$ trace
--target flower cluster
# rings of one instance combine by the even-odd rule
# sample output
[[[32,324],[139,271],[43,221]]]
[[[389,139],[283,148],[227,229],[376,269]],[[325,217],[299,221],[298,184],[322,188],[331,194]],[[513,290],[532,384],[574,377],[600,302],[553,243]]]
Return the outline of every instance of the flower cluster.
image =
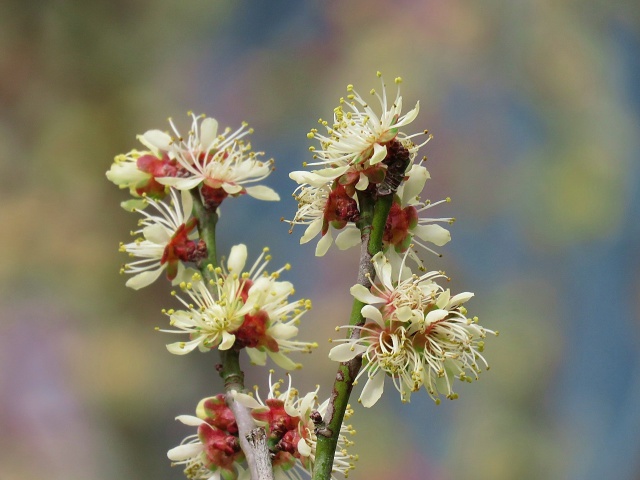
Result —
[[[429,272],[420,276],[413,274],[404,264],[395,270],[390,261],[380,252],[372,258],[378,280],[370,289],[358,284],[351,288],[351,293],[356,299],[366,304],[360,311],[367,322],[362,326],[344,326],[337,329],[355,329],[357,334],[348,339],[337,340],[340,344],[332,348],[329,357],[336,361],[348,361],[358,355],[363,355],[364,365],[355,382],[366,373],[367,379],[359,400],[366,407],[370,407],[377,402],[383,392],[385,377],[390,376],[403,401],[409,401],[411,393],[420,390],[423,385],[431,397],[439,404],[439,394],[444,393],[450,399],[458,398],[452,384],[454,377],[467,382],[477,378],[481,370],[480,363],[489,368],[482,353],[485,335],[496,333],[478,325],[478,318],[467,318],[467,309],[462,305],[474,295],[467,292],[451,296],[449,289],[444,289],[434,281],[444,275],[440,272]]]
[[[249,480],[248,472],[242,465],[245,458],[240,446],[238,435],[238,428],[234,415],[226,404],[224,394],[219,395],[201,400],[196,409],[196,416],[186,415],[181,415],[175,418],[188,426],[197,427],[197,433],[186,437],[180,445],[168,451],[167,455],[174,465],[183,465],[186,477],[192,480]]]
[[[276,478],[289,478],[297,480],[301,478],[297,470],[312,472],[316,456],[317,437],[316,432],[317,424],[313,421],[323,417],[326,412],[329,400],[319,403],[317,393],[319,387],[303,396],[291,385],[291,378],[287,390],[281,391],[283,380],[272,383],[270,374],[269,381],[270,385],[268,397],[264,400],[259,396],[257,386],[255,397],[239,393],[234,394],[235,400],[251,410],[253,417],[259,425],[265,427],[268,438],[267,443],[273,455],[272,462]],[[338,445],[333,463],[332,473],[339,473],[346,476],[354,468],[357,457],[348,453],[347,448],[354,444],[345,436],[355,434],[355,430],[349,425],[343,424],[338,437]],[[348,408],[345,419],[353,413]]]
[[[453,222],[452,218],[420,218],[419,214],[437,203],[424,203],[419,200],[419,195],[429,175],[422,162],[415,163],[418,149],[432,138],[426,131],[408,135],[399,130],[415,120],[419,110],[419,103],[407,113],[402,115],[402,98],[398,89],[394,102],[388,99],[383,80],[381,95],[372,89],[370,93],[377,99],[381,110],[378,114],[350,84],[347,88],[348,94],[334,110],[333,122],[319,120],[327,134],[323,134],[314,128],[307,136],[320,142],[320,148],[310,147],[315,161],[304,165],[322,167],[312,171],[294,171],[289,176],[299,184],[293,195],[298,203],[298,210],[289,225],[307,225],[300,242],[305,243],[322,234],[315,251],[317,256],[323,256],[334,241],[332,230],[342,230],[334,240],[341,250],[357,245],[360,241],[360,232],[356,225],[360,218],[359,191],[383,195],[395,191],[404,179],[404,188],[395,195],[392,209],[385,228],[384,245],[386,249],[401,253],[417,242],[414,238],[440,246],[449,241],[449,232],[435,223],[440,222]],[[421,145],[412,141],[419,135],[428,135]],[[401,83],[401,78],[395,78],[396,85]]]
[[[126,154],[117,156],[111,168],[107,173],[107,178],[122,188],[127,188],[134,197],[148,196],[159,199],[164,197],[171,187],[185,191],[198,187],[206,204],[216,207],[227,197],[247,194],[261,200],[279,200],[278,194],[267,186],[249,185],[261,181],[271,173],[273,160],[262,161],[263,152],[254,152],[250,143],[243,138],[253,131],[245,124],[233,132],[229,127],[220,133],[216,119],[191,114],[192,126],[186,139],[181,135],[171,119],[169,120],[174,136],[159,130],[150,130],[137,138],[148,149],[143,151],[133,150]],[[138,205],[135,201],[124,205]]]
[[[289,264],[269,274],[266,269],[271,258],[266,247],[252,266],[245,271],[247,249],[244,244],[233,246],[225,266],[216,268],[210,267],[209,272],[214,277],[207,283],[200,274],[194,274],[190,282],[182,282],[179,287],[187,295],[188,301],[178,296],[185,309],[164,311],[170,318],[170,325],[178,330],[161,330],[167,332],[189,334],[191,340],[176,342],[166,346],[171,353],[180,355],[188,353],[197,348],[202,352],[216,348],[226,350],[232,347],[244,347],[254,364],[264,365],[267,355],[279,366],[286,369],[295,369],[301,367],[285,355],[294,351],[309,352],[318,344],[292,340],[298,333],[297,325],[301,316],[311,307],[311,301],[303,299],[291,302],[287,298],[294,292],[292,283],[278,280],[282,271],[290,268]]]

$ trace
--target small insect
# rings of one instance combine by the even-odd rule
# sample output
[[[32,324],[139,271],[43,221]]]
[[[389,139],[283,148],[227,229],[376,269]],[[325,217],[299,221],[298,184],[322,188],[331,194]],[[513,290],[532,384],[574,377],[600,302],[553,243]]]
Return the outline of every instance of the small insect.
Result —
[[[385,177],[383,181],[378,187],[377,192],[379,196],[383,196],[395,193],[404,178],[406,169],[410,162],[410,156],[409,152],[400,142],[395,141],[387,147],[388,151],[387,155],[383,162],[387,165],[387,169]]]

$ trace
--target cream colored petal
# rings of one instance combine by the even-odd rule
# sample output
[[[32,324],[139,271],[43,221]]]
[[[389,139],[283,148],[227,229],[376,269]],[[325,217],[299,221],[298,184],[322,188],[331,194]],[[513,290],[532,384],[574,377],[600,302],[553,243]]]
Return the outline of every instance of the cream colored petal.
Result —
[[[155,270],[150,271],[146,271],[133,276],[126,282],[126,286],[135,290],[138,290],[147,286],[154,282],[158,278],[165,268],[166,264]]]
[[[251,187],[247,187],[246,190],[247,194],[259,200],[268,201],[279,201],[280,199],[279,195],[272,189],[268,187],[264,186],[255,186]]]
[[[341,250],[345,250],[360,244],[361,240],[361,235],[360,230],[356,227],[348,225],[337,236],[335,240],[336,246]]]
[[[379,400],[382,395],[384,387],[384,382],[386,374],[380,369],[374,376],[369,378],[360,396],[361,403],[364,407],[369,408],[375,404]]]
[[[409,177],[402,186],[402,193],[401,200],[403,206],[412,204],[417,202],[416,197],[418,197],[421,193],[429,176],[427,169],[423,166],[414,164],[407,174]]]
[[[161,151],[165,151],[169,150],[171,143],[171,137],[166,133],[159,130],[150,130],[141,135],[138,136],[138,140],[144,145],[155,153],[159,157]]]
[[[439,225],[432,224],[430,225],[417,225],[411,232],[422,240],[430,242],[438,246],[444,245],[452,239],[449,231]]]
[[[213,118],[208,117],[203,120],[200,127],[200,140],[202,147],[207,150],[210,150],[216,140],[218,128],[218,122]]]
[[[178,462],[186,460],[194,457],[204,450],[204,446],[202,443],[195,443],[191,444],[180,445],[171,449],[167,452],[167,456],[171,461]]]
[[[306,457],[310,456],[311,452],[311,448],[302,437],[298,442],[297,447],[297,449],[300,454],[301,455]]]
[[[242,244],[239,244],[232,247],[229,256],[227,263],[227,268],[230,273],[235,273],[239,275],[241,274],[245,265],[248,254],[246,245]]]
[[[332,233],[330,228],[326,233],[319,241],[316,247],[315,255],[320,257],[325,255],[329,248],[333,242]]]
[[[318,218],[309,224],[300,240],[300,245],[308,242],[312,239],[322,230],[323,222],[323,218]]]
[[[387,147],[376,143],[373,146],[374,151],[372,156],[369,160],[370,165],[374,165],[384,160],[387,154]]]
[[[460,305],[466,302],[474,296],[474,293],[468,292],[464,292],[451,297],[447,306],[448,308],[452,308]]]
[[[231,195],[236,194],[242,191],[243,187],[242,186],[237,184],[227,183],[226,182],[222,184],[222,189],[227,193]]]
[[[372,294],[367,288],[359,284],[357,284],[351,287],[350,292],[353,297],[367,304],[375,304],[384,303],[385,300]]]
[[[354,358],[358,355],[363,353],[366,351],[366,347],[358,344],[343,343],[332,348],[329,353],[329,357],[331,361],[345,362],[350,360]]]
[[[383,328],[385,327],[383,318],[381,313],[379,309],[371,305],[365,305],[361,310],[362,316],[373,321]]]
[[[361,173],[358,181],[355,186],[356,189],[361,191],[366,189],[367,188],[369,184],[369,180],[367,176]]]
[[[232,347],[235,341],[235,335],[229,333],[225,331],[222,331],[222,341],[218,347],[219,350],[227,350]]]
[[[261,351],[255,348],[245,348],[246,351],[250,359],[251,363],[256,365],[263,366],[266,364],[267,355],[266,352]]]
[[[180,415],[174,418],[177,420],[186,425],[191,426],[198,426],[205,422],[201,419],[195,416],[189,415]]]
[[[294,362],[289,358],[283,354],[279,352],[274,352],[268,351],[267,353],[272,360],[280,367],[286,370],[295,370],[301,368],[302,366],[301,364]]]
[[[446,310],[437,309],[439,310],[434,310],[428,313],[425,318],[425,325],[429,325],[435,322],[442,320],[448,316],[450,313]]]

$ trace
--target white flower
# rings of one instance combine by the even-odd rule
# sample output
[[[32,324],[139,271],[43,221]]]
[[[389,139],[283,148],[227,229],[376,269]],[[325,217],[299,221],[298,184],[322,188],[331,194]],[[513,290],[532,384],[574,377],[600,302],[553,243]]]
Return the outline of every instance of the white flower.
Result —
[[[283,270],[289,269],[289,265],[269,274],[265,269],[271,258],[266,248],[250,269],[244,272],[247,255],[246,246],[241,244],[233,247],[225,267],[209,269],[214,278],[207,285],[197,273],[191,283],[184,282],[179,286],[189,296],[189,301],[177,297],[187,309],[166,311],[170,318],[170,324],[178,330],[161,330],[166,332],[190,334],[190,340],[166,345],[170,352],[179,355],[188,353],[197,348],[203,352],[215,348],[226,350],[235,345],[245,347],[253,363],[264,365],[267,355],[282,368],[295,369],[301,367],[286,355],[294,351],[308,352],[318,344],[292,340],[298,333],[297,324],[300,318],[312,305],[307,299],[289,302],[288,298],[294,291],[291,283],[277,280]]]
[[[186,425],[197,428],[197,433],[186,437],[179,446],[173,448],[167,452],[167,456],[172,462],[172,466],[183,465],[185,474],[188,479],[195,480],[250,480],[249,471],[244,469],[241,464],[244,460],[244,456],[239,444],[237,431],[233,433],[217,428],[210,419],[203,419],[196,416],[186,415],[181,415],[175,418]]]
[[[271,173],[273,160],[261,161],[262,152],[253,152],[250,143],[244,141],[243,137],[253,132],[243,123],[240,128],[233,132],[228,128],[222,132],[218,132],[218,123],[215,119],[192,115],[192,127],[186,139],[182,137],[172,121],[170,119],[171,126],[175,134],[175,138],[169,137],[170,148],[182,170],[179,176],[169,176],[158,178],[158,182],[183,190],[189,190],[201,184],[210,189],[218,191],[217,195],[223,198],[227,195],[237,196],[245,193],[258,199],[272,201],[279,200],[277,193],[266,186],[246,186],[249,184],[261,181]],[[166,143],[166,138],[162,138],[161,143]]]
[[[163,271],[167,271],[167,277],[171,280],[180,279],[181,273],[184,269],[183,262],[196,260],[203,255],[203,245],[197,242],[197,219],[191,218],[192,200],[190,192],[183,192],[179,200],[177,192],[172,189],[170,193],[171,203],[167,203],[149,198],[141,200],[146,204],[152,206],[156,213],[150,213],[149,209],[141,210],[135,210],[143,215],[143,219],[138,222],[141,228],[132,233],[136,235],[143,235],[133,242],[120,245],[120,251],[141,259],[125,264],[120,272],[134,275],[125,283],[129,288],[140,289],[154,282]]]
[[[347,86],[348,93],[347,100],[341,99],[340,104],[334,111],[334,119],[331,125],[326,121],[319,121],[327,129],[327,135],[320,134],[316,128],[312,130],[307,137],[318,139],[321,144],[321,149],[314,149],[314,156],[317,161],[308,165],[325,165],[332,168],[341,166],[358,164],[368,161],[371,166],[383,161],[387,153],[387,144],[398,137],[400,141],[407,140],[414,137],[399,133],[399,129],[411,123],[417,116],[419,109],[419,103],[406,114],[402,115],[402,100],[399,87],[394,102],[388,102],[384,81],[382,81],[382,96],[372,89],[370,93],[376,97],[380,105],[381,112],[377,113],[354,89],[352,85]],[[401,78],[395,78],[395,84],[401,83]],[[380,71],[376,75],[381,78]]]
[[[358,203],[356,199],[348,195],[344,187],[340,185],[332,186],[326,183],[319,186],[307,185],[301,185],[295,190],[293,195],[298,203],[298,209],[293,220],[288,221],[292,227],[296,225],[308,225],[300,240],[301,244],[307,243],[321,233],[321,238],[317,245],[315,252],[316,256],[322,256],[327,252],[333,241],[332,229],[343,229],[350,222],[358,221],[359,216]]]
[[[477,325],[477,317],[469,319],[462,304],[474,295],[467,292],[451,297],[449,290],[444,290],[433,280],[443,275],[437,272],[430,272],[420,276],[415,275],[403,264],[395,274],[392,264],[380,253],[372,258],[379,282],[369,290],[361,285],[352,286],[351,293],[355,298],[366,304],[360,311],[366,322],[361,326],[344,326],[337,329],[354,329],[357,334],[348,339],[335,340],[340,344],[331,349],[329,356],[333,361],[346,362],[361,354],[363,358],[363,367],[357,376],[355,384],[366,373],[367,379],[359,400],[367,408],[376,403],[383,393],[385,377],[390,376],[403,401],[409,401],[411,393],[424,386],[431,397],[439,403],[438,395],[443,392],[449,399],[457,398],[452,385],[453,378],[468,381],[479,378],[480,369],[479,362],[488,366],[482,354],[486,333],[495,333]]]
[[[239,403],[252,410],[252,415],[258,424],[265,427],[276,452],[273,458],[273,465],[276,478],[296,480],[301,479],[299,471],[312,472],[316,457],[317,437],[315,430],[316,426],[312,419],[314,415],[323,417],[326,413],[329,401],[319,404],[316,390],[300,396],[298,390],[291,387],[291,378],[286,390],[281,392],[282,380],[272,383],[272,372],[269,377],[269,392],[265,401],[259,396],[257,386],[255,397],[238,393],[233,396]],[[333,464],[332,473],[339,473],[345,475],[354,468],[355,455],[348,454],[347,448],[354,444],[345,436],[356,434],[351,426],[342,424]],[[347,410],[345,418],[353,414],[352,410]]]

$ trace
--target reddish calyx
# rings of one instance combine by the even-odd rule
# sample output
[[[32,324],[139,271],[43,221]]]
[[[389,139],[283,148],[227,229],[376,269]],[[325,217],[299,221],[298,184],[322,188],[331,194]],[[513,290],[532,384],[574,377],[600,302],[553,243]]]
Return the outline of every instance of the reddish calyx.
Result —
[[[166,193],[166,187],[158,182],[155,178],[162,177],[173,177],[178,175],[179,167],[176,160],[170,160],[165,153],[161,159],[152,155],[143,155],[136,160],[136,164],[139,170],[150,175],[148,180],[137,186],[136,193],[141,196],[145,194],[152,198],[163,198]]]
[[[206,245],[203,240],[194,241],[187,238],[197,226],[198,222],[197,218],[192,218],[185,224],[180,225],[165,248],[161,260],[161,264],[167,264],[167,279],[172,280],[176,277],[179,261],[188,262],[196,262],[207,256]]]
[[[215,467],[227,470],[234,470],[233,463],[242,459],[243,455],[239,442],[238,437],[229,434],[206,423],[198,426],[198,436],[204,447],[204,452],[208,462],[204,465],[211,470]]]
[[[220,430],[225,431],[231,434],[237,434],[238,429],[234,414],[228,406],[227,406],[224,394],[219,394],[204,401],[204,408],[208,423]]]
[[[273,352],[279,352],[279,347],[277,341],[267,333],[269,318],[267,313],[262,310],[260,310],[254,314],[246,314],[243,322],[239,329],[233,332],[239,345],[244,347],[255,348],[263,347]]]
[[[323,236],[327,232],[330,224],[337,229],[344,228],[348,222],[355,222],[359,220],[360,214],[356,200],[348,195],[345,186],[336,183],[333,189],[330,193],[325,207],[322,231]]]
[[[403,252],[408,249],[412,239],[412,234],[408,231],[418,225],[418,213],[415,207],[409,206],[402,209],[399,203],[394,201],[391,207],[387,220],[383,237],[383,242],[387,245],[393,245],[398,252]]]

